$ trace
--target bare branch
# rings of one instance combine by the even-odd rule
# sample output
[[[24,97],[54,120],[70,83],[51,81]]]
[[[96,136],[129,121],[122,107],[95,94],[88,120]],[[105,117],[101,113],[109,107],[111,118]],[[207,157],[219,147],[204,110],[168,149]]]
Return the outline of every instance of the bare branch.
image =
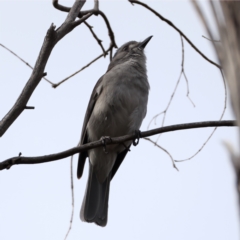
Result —
[[[165,18],[153,9],[146,4],[139,1],[133,0],[129,0],[129,2],[133,4],[134,3],[141,5],[152,12],[153,13],[163,21],[165,22],[173,28],[189,43],[193,49],[199,53],[202,57],[210,63],[221,69],[221,67],[220,65],[216,63],[211,60],[200,51],[189,39],[180,29],[175,26],[172,22]]]
[[[202,37],[212,42],[216,42],[220,43],[222,41],[218,40],[213,40],[208,38],[203,35],[202,36]]]
[[[79,70],[67,77],[57,83],[54,83],[52,82],[48,79],[44,77],[42,78],[52,85],[53,88],[55,88],[57,87],[72,77],[79,73],[83,70],[88,67],[93,63],[99,59],[104,56],[104,54],[102,54],[100,55],[84,66]],[[7,50],[23,62],[30,68],[33,69],[33,67],[28,63],[24,60],[11,50],[2,44],[0,44],[3,48]],[[105,54],[106,56],[110,50],[110,47],[108,50],[104,51]],[[91,28],[91,26],[85,21],[84,23]],[[97,39],[100,41],[102,40]]]
[[[3,118],[0,123],[0,138],[4,134],[14,121],[15,121],[25,108],[30,97],[42,78],[44,74],[44,70],[51,53],[54,47],[57,43],[62,38],[76,27],[73,23],[78,14],[85,2],[85,0],[80,1],[76,0],[67,17],[64,23],[56,31],[54,25],[52,24],[47,32],[43,45],[41,49],[35,65],[32,73],[30,78],[26,84],[22,92],[18,98],[16,102],[10,111]]]
[[[183,67],[184,63],[184,47],[182,37],[200,54],[203,58],[212,64],[219,68],[220,72],[221,72],[224,85],[225,96],[224,101],[224,106],[220,118],[221,121],[223,117],[226,110],[227,98],[227,93],[226,84],[223,73],[222,72],[221,66],[215,63],[209,59],[195,47],[195,46],[174,24],[162,16],[154,10],[147,5],[139,1],[129,0],[131,3],[135,3],[139,4],[143,6],[152,12],[157,16],[163,21],[164,21],[171,26],[177,31],[178,31],[181,36],[183,57],[182,60],[182,70],[173,93],[169,102],[170,104],[174,95],[180,80],[182,74],[183,74],[187,84],[187,96],[193,105],[194,106],[195,106],[193,102],[189,96],[189,85],[187,77]],[[194,6],[198,13],[211,39],[214,39],[211,31],[204,15],[201,9],[196,1],[192,1]],[[216,130],[218,128],[216,127],[209,136],[198,151],[190,157],[186,159],[176,161],[186,161],[191,159],[197,155],[204,147],[206,144],[210,139]],[[169,103],[167,107],[163,112],[162,112],[154,116],[152,120],[150,122],[148,126],[149,127],[153,120],[156,121],[157,117],[162,114],[164,114],[162,122],[162,127],[165,121],[166,113],[167,109],[168,111]],[[217,47],[215,44],[215,49],[216,51]],[[216,19],[216,12],[214,12]],[[159,138],[159,136],[156,141],[157,142]]]
[[[70,171],[71,187],[71,191],[72,207],[70,221],[69,227],[64,239],[65,240],[66,240],[71,230],[72,226],[73,219],[74,213],[74,189],[73,174],[73,156],[72,154],[70,161]]]
[[[178,160],[174,160],[177,162],[182,162],[190,160],[196,156],[205,146],[209,140],[210,140],[217,128],[217,126],[216,126],[206,140],[197,152],[196,152],[191,156],[189,158]],[[220,69],[221,74],[222,76],[224,87],[225,94],[224,101],[224,105],[223,110],[220,117],[219,121],[221,121],[225,113],[227,105],[227,90],[226,83],[222,70]]]
[[[117,43],[116,45],[115,39],[114,32],[113,32],[107,17],[106,16],[103,12],[99,10],[98,12],[104,20],[106,25],[108,29],[108,34],[111,40],[111,46],[115,48],[118,48]]]
[[[97,11],[99,10],[99,1],[98,0],[94,0],[94,10]]]
[[[190,94],[189,87],[189,83],[185,73],[184,64],[184,45],[183,40],[181,34],[180,36],[182,48],[182,54],[181,69],[180,74],[177,81],[174,89],[167,105],[164,111],[161,112],[155,115],[151,120],[148,125],[147,129],[149,129],[150,126],[153,120],[156,126],[156,121],[159,116],[163,114],[162,125],[160,126],[163,126],[164,125],[167,112],[170,106],[177,89],[180,81],[181,79],[182,73],[184,76],[186,81],[187,87],[187,96],[189,100],[193,105],[195,108],[195,105],[191,99],[189,95]],[[159,135],[156,141],[157,142],[160,136],[161,135]]]
[[[104,48],[102,44],[102,40],[99,39],[93,30],[93,26],[89,25],[86,21],[84,23],[89,29],[93,36],[94,37],[101,48],[103,52],[104,56],[104,58],[107,54],[107,53]]]
[[[0,170],[9,169],[12,165],[21,164],[37,164],[50,162],[58,160],[63,159],[77,153],[89,150],[95,148],[103,146],[102,143],[102,140],[92,142],[72,148],[63,152],[58,153],[54,154],[41,156],[37,157],[23,157],[21,156],[13,157],[2,162],[0,162]],[[161,133],[170,132],[180,130],[193,129],[197,128],[210,127],[227,127],[237,126],[236,121],[209,121],[205,122],[200,122],[181,124],[168,126],[154,129],[147,131],[141,133],[141,138],[147,137]],[[106,145],[119,144],[136,138],[135,134],[130,134],[132,135],[127,135],[119,137],[110,138],[110,139],[107,138],[105,142]]]
[[[154,141],[149,138],[143,138],[146,140],[154,144],[154,146],[156,146],[166,153],[170,158],[172,162],[174,168],[178,171],[179,171],[177,167],[171,154],[164,148],[158,144],[154,142]]]
[[[108,53],[109,51],[110,53],[110,62],[112,58],[112,50],[113,48],[117,48],[117,45],[115,41],[115,37],[112,29],[108,19],[105,14],[101,11],[99,9],[99,5],[98,0],[95,0],[94,3],[94,7],[92,10],[88,10],[79,12],[78,17],[81,18],[86,15],[91,13],[92,14],[99,15],[102,17],[105,22],[106,26],[108,30],[108,34],[110,38],[110,42],[111,41],[109,49],[106,52],[101,43],[101,41],[92,30],[92,27],[86,23],[85,23],[89,28],[95,39],[97,40],[103,51],[103,54],[102,54],[93,60],[88,64],[76,72],[72,74],[68,77],[60,81],[59,83],[53,84],[51,85],[55,88],[57,87],[66,81],[80,72],[84,69],[103,56],[105,57]],[[58,0],[53,0],[53,6],[60,11],[68,12],[72,9],[70,7],[66,7],[58,4]]]
[[[25,106],[25,110],[26,109],[32,110],[36,108],[33,106]]]
[[[66,7],[62,5],[61,6],[58,2],[58,0],[53,0],[52,2],[54,7],[59,10],[61,11],[68,12],[70,11],[70,7]]]
[[[2,44],[0,42],[0,46],[2,47],[11,53],[24,63],[30,68],[33,69],[33,67],[23,59],[11,50]],[[51,81],[44,77],[42,78],[51,84],[53,84]]]
[[[72,23],[72,24],[74,27],[78,26],[83,22],[89,18],[91,16],[92,16],[93,13],[89,13],[87,14],[80,19],[77,20]]]
[[[55,84],[52,84],[52,87],[55,88],[57,87],[66,81],[82,71],[86,68],[88,67],[93,63],[104,56],[104,54],[102,54],[100,55],[87,64],[77,71],[69,76],[65,78],[59,82]],[[110,51],[110,47],[106,52],[107,53]]]
[[[98,0],[95,0],[94,3],[94,8],[91,10],[83,11],[79,12],[78,17],[80,18],[85,15],[91,13],[98,15],[99,14],[104,20],[108,29],[108,34],[110,38],[111,42],[111,46],[117,48],[117,45],[115,41],[115,37],[108,19],[105,14],[101,11],[100,12],[99,7]],[[63,6],[58,4],[58,0],[53,0],[53,6],[57,9],[61,11],[68,12],[69,12],[71,8]]]
[[[190,102],[192,103],[193,107],[195,107],[195,105],[193,101],[192,100],[189,95],[190,93],[189,86],[189,82],[186,75],[184,65],[184,61],[185,57],[183,56],[185,56],[184,51],[184,42],[182,36],[180,35],[181,42],[182,46],[182,63],[181,65],[182,69],[182,73],[186,81],[187,87],[187,93],[186,95]]]

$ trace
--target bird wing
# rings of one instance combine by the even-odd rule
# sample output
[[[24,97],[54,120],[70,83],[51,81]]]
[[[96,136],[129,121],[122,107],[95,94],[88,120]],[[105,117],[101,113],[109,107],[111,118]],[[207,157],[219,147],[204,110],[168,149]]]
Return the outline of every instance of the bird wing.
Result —
[[[118,154],[115,162],[112,169],[111,180],[112,180],[118,169],[122,163],[124,159],[130,148],[131,144],[125,149],[125,150]]]
[[[103,75],[97,82],[94,88],[90,98],[86,112],[82,129],[81,137],[80,142],[79,144],[82,145],[88,143],[87,125],[97,100],[99,98],[102,89],[100,88],[99,87],[102,81],[103,77]],[[129,150],[130,146],[130,144],[123,152],[119,153],[117,157],[112,170],[112,174],[111,179],[112,179],[120,166]],[[79,153],[78,165],[77,172],[77,177],[80,179],[82,175],[86,159],[88,157],[88,153],[89,152],[86,151]]]
[[[82,145],[88,142],[87,125],[90,118],[96,102],[101,92],[101,88],[100,90],[99,87],[102,81],[103,77],[103,75],[97,82],[92,92],[88,105],[86,112],[82,129],[82,131],[79,145]],[[85,161],[88,156],[88,152],[86,151],[79,153],[78,165],[77,172],[77,177],[80,178],[81,178],[83,171],[85,163]]]

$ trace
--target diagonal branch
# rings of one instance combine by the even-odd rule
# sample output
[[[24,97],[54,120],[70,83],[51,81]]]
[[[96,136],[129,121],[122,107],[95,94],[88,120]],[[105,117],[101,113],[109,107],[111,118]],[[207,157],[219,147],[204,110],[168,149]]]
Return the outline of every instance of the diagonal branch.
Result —
[[[179,171],[171,154],[164,148],[149,138],[145,137],[144,140],[146,140],[154,144],[154,146],[156,146],[166,153],[170,158],[172,162],[173,167],[178,171]]]
[[[172,22],[165,18],[160,14],[146,4],[139,1],[133,0],[129,0],[129,2],[133,4],[133,3],[138,4],[144,7],[149,10],[153,13],[159,18],[163,21],[165,22],[173,28],[189,43],[193,49],[197,52],[206,60],[217,67],[221,69],[221,66],[213,61],[211,60],[200,51],[190,40],[180,29],[175,26]]]
[[[37,164],[50,162],[58,160],[63,159],[77,153],[85,151],[102,146],[102,139],[97,141],[92,142],[82,145],[78,146],[62,152],[54,154],[41,156],[37,157],[23,157],[20,155],[16,157],[13,157],[2,162],[0,162],[0,170],[9,169],[12,165],[21,164]],[[153,129],[148,131],[142,132],[140,137],[143,138],[147,137],[161,133],[171,132],[173,131],[191,129],[207,127],[232,127],[237,125],[235,121],[208,121],[204,122],[198,122],[182,124],[174,125]],[[117,144],[125,142],[130,140],[134,140],[136,138],[135,134],[128,135],[106,139],[105,144],[108,145]]]
[[[33,67],[27,62],[19,56],[14,52],[2,44],[0,42],[0,46],[7,50],[8,51],[16,57],[21,61],[26,64],[29,68],[33,69]],[[53,84],[50,80],[44,77],[42,78],[48,82],[48,83]]]
[[[80,1],[76,0],[67,17],[64,23],[56,30],[54,25],[52,23],[48,30],[41,49],[35,65],[31,75],[22,92],[16,101],[14,105],[1,121],[0,124],[0,138],[4,134],[14,121],[16,120],[26,107],[27,103],[31,96],[33,92],[41,80],[43,76],[45,76],[44,70],[51,53],[54,47],[61,39],[75,28],[80,22],[75,23],[75,19],[83,6],[85,2],[85,0]],[[84,16],[84,20],[92,14]]]
[[[102,44],[102,40],[98,38],[98,37],[94,31],[93,30],[93,26],[89,25],[86,21],[84,23],[88,28],[92,34],[93,36],[94,37],[101,48],[103,52],[104,56],[104,58],[107,54],[107,53],[104,48]]]
[[[90,62],[84,66],[80,69],[69,76],[67,77],[55,84],[52,84],[52,87],[55,88],[56,88],[63,83],[74,76],[82,71],[86,68],[90,66],[91,64],[95,62],[99,59],[105,56],[104,55],[103,53],[101,54],[95,58]],[[108,53],[110,51],[110,47],[107,51],[106,49],[106,53]]]
[[[94,2],[94,8],[91,10],[83,11],[79,12],[78,17],[80,18],[85,15],[91,13],[93,13],[95,15],[100,15],[103,19],[104,20],[108,30],[108,34],[110,38],[111,42],[110,46],[117,48],[117,45],[115,41],[115,37],[112,29],[108,19],[105,14],[101,11],[99,9],[98,1],[96,0]],[[72,9],[70,7],[66,7],[62,5],[58,4],[58,0],[53,0],[53,6],[57,9],[61,11],[68,12]]]

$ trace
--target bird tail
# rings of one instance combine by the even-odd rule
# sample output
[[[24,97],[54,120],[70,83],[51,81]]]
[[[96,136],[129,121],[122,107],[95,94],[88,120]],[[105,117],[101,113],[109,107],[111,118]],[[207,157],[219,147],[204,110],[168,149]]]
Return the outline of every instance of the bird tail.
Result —
[[[108,202],[110,185],[111,177],[111,172],[109,175],[103,183],[100,183],[96,176],[96,175],[93,170],[93,167],[90,162],[89,167],[89,176],[84,198],[81,209],[80,213],[80,217],[82,221],[90,222],[94,222],[98,225],[103,227],[106,226],[107,222],[108,212]]]

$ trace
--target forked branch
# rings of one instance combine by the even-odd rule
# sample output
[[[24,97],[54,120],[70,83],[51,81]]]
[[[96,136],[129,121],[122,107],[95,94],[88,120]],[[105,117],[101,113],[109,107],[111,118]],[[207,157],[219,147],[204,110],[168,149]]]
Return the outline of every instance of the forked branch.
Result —
[[[26,108],[27,103],[31,96],[33,92],[41,80],[46,74],[44,71],[46,65],[52,51],[55,45],[66,35],[88,18],[93,14],[89,13],[82,18],[76,21],[75,20],[84,4],[85,0],[80,1],[76,0],[67,17],[63,24],[56,30],[54,25],[52,23],[48,30],[41,49],[35,65],[30,78],[21,93],[16,102],[9,112],[4,116],[0,123],[0,138],[4,134],[11,125]]]

